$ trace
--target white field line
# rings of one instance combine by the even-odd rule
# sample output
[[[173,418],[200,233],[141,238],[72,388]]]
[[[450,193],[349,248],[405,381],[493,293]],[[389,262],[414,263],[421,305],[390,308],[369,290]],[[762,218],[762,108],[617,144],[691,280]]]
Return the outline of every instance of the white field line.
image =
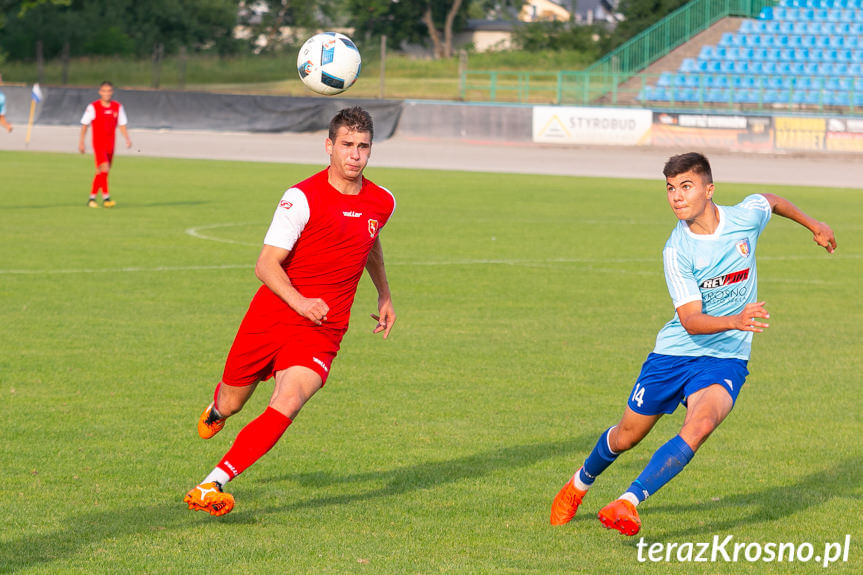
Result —
[[[561,264],[607,265],[633,263],[659,263],[662,257],[650,258],[549,258],[527,259],[499,258],[472,258],[419,261],[387,261],[388,266],[412,266],[416,267],[490,265],[499,265],[525,267],[552,267]],[[199,271],[253,269],[253,263],[242,264],[138,267],[46,269],[0,269],[0,275],[41,275],[158,272]],[[262,245],[212,236],[201,231],[229,227],[234,227],[251,224],[251,222],[212,224],[187,228],[184,232],[189,236],[204,240],[255,247]],[[759,261],[777,261],[812,260],[824,258],[824,254],[806,255],[766,256],[759,257]],[[638,271],[600,267],[591,267],[590,271],[601,273],[618,273],[636,275],[660,275],[660,271]],[[821,284],[835,283],[829,281],[814,279],[802,279],[760,278],[765,282],[791,282]],[[862,259],[863,254],[838,255],[837,259]]]

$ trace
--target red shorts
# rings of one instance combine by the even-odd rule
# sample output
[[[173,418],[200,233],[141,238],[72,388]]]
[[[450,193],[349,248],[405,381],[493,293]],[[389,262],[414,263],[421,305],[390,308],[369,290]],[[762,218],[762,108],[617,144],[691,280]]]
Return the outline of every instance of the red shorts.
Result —
[[[114,150],[103,150],[96,148],[98,149],[94,149],[95,162],[97,167],[105,163],[112,164],[113,154],[114,156]]]
[[[311,369],[320,375],[322,382],[326,382],[332,363],[340,347],[343,332],[311,327],[284,324],[254,313],[251,309],[242,322],[227,358],[222,380],[226,385],[237,386],[246,386],[273,377],[277,372],[293,366],[302,366]]]

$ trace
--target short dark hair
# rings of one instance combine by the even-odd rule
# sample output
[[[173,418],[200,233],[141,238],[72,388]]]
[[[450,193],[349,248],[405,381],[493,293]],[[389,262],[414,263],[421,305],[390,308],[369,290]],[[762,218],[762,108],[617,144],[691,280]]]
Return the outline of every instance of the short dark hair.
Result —
[[[695,152],[691,152],[670,157],[663,168],[663,173],[666,178],[677,176],[689,171],[702,176],[708,184],[713,182],[712,171],[708,160],[703,154]]]
[[[114,87],[113,83],[107,80],[106,80],[102,82],[101,81],[100,87],[109,86],[109,87],[114,88]]]
[[[329,126],[329,139],[334,142],[338,131],[342,127],[346,127],[351,131],[364,132],[368,132],[373,140],[374,133],[372,116],[366,110],[358,106],[341,109],[331,120]]]

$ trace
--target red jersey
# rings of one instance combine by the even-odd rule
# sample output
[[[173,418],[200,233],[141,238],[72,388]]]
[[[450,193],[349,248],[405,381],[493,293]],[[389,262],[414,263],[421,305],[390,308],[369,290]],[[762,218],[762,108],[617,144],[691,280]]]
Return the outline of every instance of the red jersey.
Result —
[[[127,125],[127,118],[123,106],[118,102],[110,101],[108,106],[103,106],[101,100],[96,100],[87,106],[81,120],[81,125],[92,125],[92,141],[94,150],[108,153],[113,152],[115,145],[115,135],[117,127]]]
[[[285,192],[275,212],[272,223],[264,240],[265,244],[290,250],[283,267],[292,284],[305,298],[322,298],[330,308],[323,326],[343,333],[347,330],[353,300],[370,252],[381,229],[387,223],[395,208],[395,199],[389,191],[364,178],[360,193],[356,195],[342,194],[328,183],[328,170],[325,169]],[[316,325],[299,315],[268,288],[262,285],[250,305],[250,313],[277,314],[280,323],[304,326]]]

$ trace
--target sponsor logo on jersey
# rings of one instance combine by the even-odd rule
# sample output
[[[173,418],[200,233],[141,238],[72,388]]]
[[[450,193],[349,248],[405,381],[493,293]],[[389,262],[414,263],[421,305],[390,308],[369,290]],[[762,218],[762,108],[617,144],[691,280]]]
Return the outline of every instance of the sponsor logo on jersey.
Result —
[[[701,282],[700,287],[702,289],[712,289],[722,287],[747,280],[749,275],[750,269],[748,268],[743,270],[738,271],[708,279]]]
[[[742,257],[747,258],[750,253],[750,244],[748,238],[738,241],[736,244],[736,248]]]
[[[362,212],[348,211],[344,211],[343,214],[344,216],[349,217],[358,218],[362,216]]]
[[[311,359],[323,369],[325,373],[328,373],[328,366],[321,360],[316,357],[314,357]]]
[[[379,223],[377,219],[368,219],[368,230],[372,238],[374,238],[379,228]]]
[[[286,200],[281,200],[278,206],[287,210],[291,208],[292,208],[293,204],[290,202]]]

